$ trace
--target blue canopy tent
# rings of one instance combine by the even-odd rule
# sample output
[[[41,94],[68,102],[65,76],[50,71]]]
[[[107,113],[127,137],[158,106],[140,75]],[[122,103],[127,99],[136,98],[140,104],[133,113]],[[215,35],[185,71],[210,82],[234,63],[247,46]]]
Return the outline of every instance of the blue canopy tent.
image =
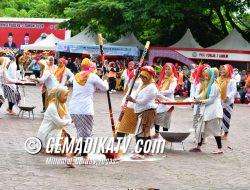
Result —
[[[69,39],[62,41],[58,42],[57,45],[56,49],[58,52],[77,53],[85,54],[98,55],[100,52],[98,44],[98,39],[97,35],[90,30],[88,26],[80,33],[76,35]],[[137,47],[129,46],[121,46],[109,44],[104,44],[104,54],[106,55],[119,56],[129,56],[138,57],[139,55],[139,50]]]

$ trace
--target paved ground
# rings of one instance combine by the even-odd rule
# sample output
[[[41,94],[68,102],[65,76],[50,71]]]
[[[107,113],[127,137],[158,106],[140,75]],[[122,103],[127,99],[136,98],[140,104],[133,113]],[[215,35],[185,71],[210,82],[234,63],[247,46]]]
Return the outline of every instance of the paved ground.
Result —
[[[27,119],[19,119],[15,116],[10,117],[6,115],[0,121],[0,170],[1,174],[0,183],[0,189],[89,189],[146,189],[150,188],[167,189],[250,189],[250,170],[249,166],[250,160],[249,148],[250,128],[250,107],[241,105],[236,105],[233,115],[231,132],[228,141],[223,143],[225,155],[213,155],[209,153],[215,148],[215,143],[213,138],[209,139],[207,144],[203,148],[204,152],[195,154],[184,151],[180,151],[181,146],[174,144],[174,148],[179,150],[168,152],[167,157],[155,162],[122,162],[116,165],[100,166],[79,166],[74,169],[69,169],[62,165],[45,165],[46,156],[42,154],[35,155],[31,155],[25,152],[24,147],[24,143],[27,138],[36,134],[42,119],[40,112],[41,108],[41,100],[40,89],[37,87],[28,87],[26,90],[26,103],[37,105],[35,120]],[[94,133],[95,136],[111,136],[111,131],[107,109],[106,93],[97,93],[95,96],[95,112],[96,110]],[[190,107],[181,107],[176,109],[173,115],[173,121],[171,125],[171,130],[176,131],[188,131],[192,126],[191,120],[192,114]],[[121,98],[121,94],[112,94],[112,101],[116,118],[118,117]],[[193,147],[191,138],[188,138],[185,142],[186,149]],[[232,149],[226,148],[228,146],[232,147]]]

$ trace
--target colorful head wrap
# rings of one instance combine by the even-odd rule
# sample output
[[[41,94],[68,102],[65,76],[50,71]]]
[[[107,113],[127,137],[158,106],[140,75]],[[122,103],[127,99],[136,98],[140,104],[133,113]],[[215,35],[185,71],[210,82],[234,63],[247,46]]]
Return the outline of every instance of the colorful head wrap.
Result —
[[[163,89],[161,90],[165,90],[169,88],[170,84],[174,81],[174,77],[177,78],[178,78],[178,76],[175,66],[171,63],[167,62],[169,63],[165,63],[165,65],[164,65],[160,74],[158,82],[157,87]],[[166,76],[166,67],[172,68],[171,69],[171,74],[170,76]]]
[[[144,82],[140,89],[143,89],[144,88],[148,85],[155,82],[154,79],[154,78],[156,74],[155,69],[154,71],[153,67],[149,66],[145,66],[141,68],[140,76],[146,77],[148,82],[146,83],[148,84],[144,84]]]
[[[59,61],[60,62],[64,64],[65,66],[67,62],[68,61],[64,58],[60,58]]]
[[[81,65],[81,69],[84,71],[87,71],[91,69],[96,69],[96,67],[95,63],[93,63],[90,59],[86,58],[85,57],[82,61]]]
[[[226,76],[224,76],[228,78],[232,78],[232,77],[234,70],[234,69],[230,64],[226,64],[222,66],[225,68],[226,72]]]
[[[140,74],[144,76],[143,74],[146,73],[148,73],[147,76],[150,75],[151,77],[155,77],[156,73],[154,69],[152,68],[154,67],[149,66],[145,66],[141,68],[141,73]]]
[[[215,80],[214,69],[210,68],[209,68],[205,70],[206,74],[210,75],[209,76],[209,79],[207,80],[205,84],[206,84],[205,87],[202,88],[201,97],[202,95],[202,100],[208,99],[211,91],[211,87]]]
[[[76,74],[75,77],[76,80],[78,84],[83,85],[81,86],[85,85],[86,82],[90,73],[95,73],[97,72],[96,68],[96,64],[89,59],[88,58],[84,58],[82,61],[81,66],[82,71]]]
[[[199,65],[197,68],[197,70],[195,74],[196,74],[195,79],[195,84],[197,84],[201,82],[199,78],[200,78],[203,72],[208,68],[210,68],[210,66],[206,64],[202,65]]]
[[[225,70],[226,71],[226,75],[224,76],[220,76],[218,79],[218,84],[220,88],[221,95],[221,99],[224,100],[228,99],[227,98],[227,88],[229,84],[233,74],[233,67],[231,65],[227,64],[222,66]]]

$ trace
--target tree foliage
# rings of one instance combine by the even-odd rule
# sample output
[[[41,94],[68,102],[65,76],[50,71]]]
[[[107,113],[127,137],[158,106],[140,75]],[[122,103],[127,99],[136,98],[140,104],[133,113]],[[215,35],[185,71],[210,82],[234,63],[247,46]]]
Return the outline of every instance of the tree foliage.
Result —
[[[0,16],[3,17],[25,17],[23,18],[30,17],[41,18],[50,17],[52,16],[53,18],[53,14],[50,14],[49,11],[49,0],[1,0],[0,7]]]
[[[109,41],[117,40],[120,36],[129,32],[133,32],[142,42],[149,40],[156,45],[171,45],[180,39],[189,27],[197,41],[203,46],[209,46],[217,42],[223,38],[235,27],[246,39],[250,40],[250,35],[249,31],[250,27],[249,4],[249,0],[173,0],[82,0],[1,0],[3,1],[0,5],[0,16],[31,17],[46,17],[69,18],[69,22],[63,25],[73,30],[73,34],[79,32],[87,26],[91,26],[92,30],[103,33],[104,37]]]

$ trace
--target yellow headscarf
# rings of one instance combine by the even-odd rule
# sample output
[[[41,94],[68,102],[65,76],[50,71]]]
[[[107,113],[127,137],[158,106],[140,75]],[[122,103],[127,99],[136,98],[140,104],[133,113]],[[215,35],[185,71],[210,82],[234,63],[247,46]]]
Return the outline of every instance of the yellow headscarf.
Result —
[[[207,94],[207,90],[209,82],[208,80],[202,80],[204,81],[200,81],[200,90],[201,98],[202,100],[206,100]],[[204,77],[205,75],[206,74],[210,74],[206,72],[206,68],[203,72]]]
[[[68,90],[64,88],[58,87],[60,88],[53,89],[50,94],[51,99],[50,97],[49,103],[53,103],[55,104],[57,108],[58,114],[59,115],[62,120],[68,112],[67,108],[66,103],[63,102],[65,95],[66,97],[69,93],[69,90]]]
[[[160,87],[161,90],[168,90],[171,83],[174,82],[174,78],[175,78],[172,68],[170,65],[166,65],[166,67],[170,68],[171,74],[172,75],[168,76],[165,74],[164,78]]]
[[[58,67],[55,73],[55,76],[59,82],[61,82],[63,77],[64,72],[66,68],[66,60],[64,58],[60,58],[59,61],[59,62],[63,63],[63,66],[62,67]]]
[[[218,85],[219,88],[218,78],[219,74],[219,70],[215,67],[211,69],[215,70],[214,71],[215,77],[216,78],[214,82],[217,86]]]
[[[88,78],[90,73],[95,73],[97,72],[96,67],[96,66],[90,59],[86,58],[82,60],[81,66],[82,71],[78,73],[75,75],[75,79],[77,83],[83,86],[86,82]]]
[[[225,69],[226,73],[226,75],[225,76],[221,76],[217,79],[221,94],[221,98],[222,100],[226,100],[227,98],[227,88],[229,84],[231,78],[229,69],[228,67],[224,65],[223,68]]]

